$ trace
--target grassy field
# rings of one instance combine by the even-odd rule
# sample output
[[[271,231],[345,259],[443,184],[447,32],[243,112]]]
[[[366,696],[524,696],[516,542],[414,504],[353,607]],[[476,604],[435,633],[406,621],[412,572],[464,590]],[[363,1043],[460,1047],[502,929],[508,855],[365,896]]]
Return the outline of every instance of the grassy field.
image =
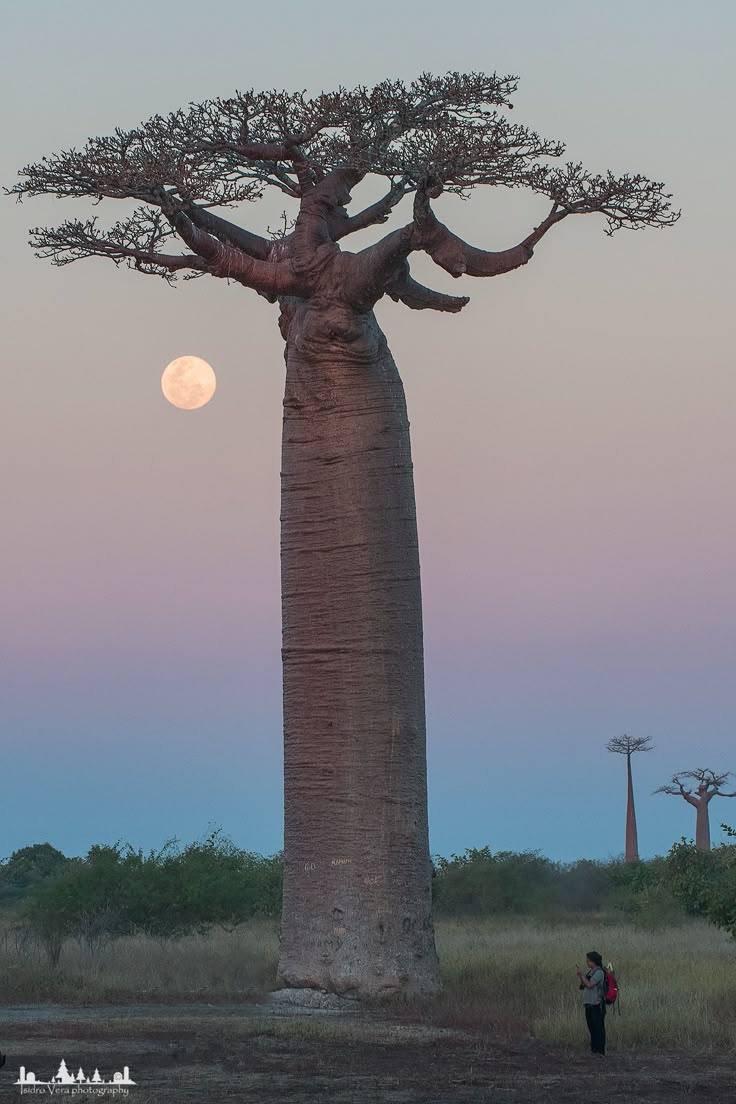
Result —
[[[493,922],[437,922],[445,991],[432,1000],[394,1003],[354,1015],[280,1015],[256,1000],[274,985],[278,941],[276,923],[262,922],[169,943],[143,938],[120,939],[95,955],[72,941],[64,946],[58,967],[53,970],[37,947],[17,943],[12,924],[0,928],[0,991],[4,1005],[53,1000],[92,1008],[67,1009],[63,1018],[26,1021],[22,1012],[6,1014],[0,1028],[0,1041],[9,1058],[0,1076],[0,1102],[18,1100],[18,1087],[13,1084],[21,1064],[50,1077],[62,1056],[73,1066],[111,1071],[129,1063],[136,1081],[136,1104],[423,1104],[606,1104],[681,1104],[701,1097],[723,1104],[736,1104],[736,945],[710,926],[690,922],[652,932],[598,917],[579,917],[564,923],[516,918]],[[622,1016],[608,1016],[608,1055],[600,1064],[590,1056],[574,966],[592,948],[614,963],[622,984]],[[98,1099],[82,1092],[76,1098],[82,1104]]]
[[[709,925],[693,922],[652,932],[639,930],[630,925],[593,918],[556,925],[520,920],[474,925],[449,921],[438,925],[437,938],[441,956],[445,992],[436,1000],[432,1015],[447,1024],[528,1030],[536,1037],[554,1043],[579,1044],[581,1033],[581,997],[574,972],[576,962],[584,963],[585,951],[596,949],[614,966],[621,986],[621,1015],[606,1017],[611,1050],[659,1046],[693,1050],[711,1046],[736,1052],[736,943]]]
[[[36,1001],[45,1000],[97,1002],[149,999],[174,1000],[200,998],[205,995],[238,998],[261,994],[273,987],[278,951],[277,921],[247,922],[231,933],[216,929],[204,936],[190,936],[177,940],[159,940],[142,936],[123,937],[112,942],[100,951],[90,952],[84,945],[71,940],[64,945],[58,966],[52,970],[41,948],[32,943],[18,945],[12,921],[8,918],[0,926],[0,990],[8,1001]]]
[[[693,1051],[711,1048],[736,1052],[736,944],[709,925],[693,922],[646,932],[623,922],[592,916],[564,922],[544,922],[518,918],[479,922],[440,920],[435,924],[445,990],[436,999],[419,1002],[394,1002],[385,1012],[405,1021],[513,1037],[534,1037],[552,1044],[580,1045],[582,1015],[574,968],[589,949],[596,949],[615,966],[621,985],[621,1015],[607,1017],[610,1049],[665,1047]],[[52,1000],[85,1003],[205,1000],[254,997],[273,987],[278,949],[276,922],[252,922],[229,934],[221,930],[168,943],[142,937],[123,938],[94,954],[72,941],[65,945],[58,968],[51,969],[38,947],[17,945],[12,925],[8,920],[0,930],[0,988],[4,1003]],[[328,1024],[304,1030],[331,1030]]]

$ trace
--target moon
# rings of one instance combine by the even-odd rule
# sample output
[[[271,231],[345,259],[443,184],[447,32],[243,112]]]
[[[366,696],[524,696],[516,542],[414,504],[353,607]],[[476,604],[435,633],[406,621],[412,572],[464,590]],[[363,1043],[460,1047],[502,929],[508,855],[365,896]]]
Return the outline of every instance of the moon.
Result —
[[[195,356],[181,356],[170,362],[162,373],[161,385],[164,396],[170,403],[178,408],[188,410],[198,409],[210,401],[216,389],[216,379],[214,371],[207,361]]]

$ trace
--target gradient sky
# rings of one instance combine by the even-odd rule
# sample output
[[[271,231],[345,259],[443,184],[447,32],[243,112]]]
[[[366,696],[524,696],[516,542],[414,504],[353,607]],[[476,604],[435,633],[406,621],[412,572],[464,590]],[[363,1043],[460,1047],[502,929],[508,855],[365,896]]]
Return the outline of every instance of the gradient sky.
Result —
[[[376,309],[406,383],[414,455],[425,615],[431,850],[446,855],[469,846],[540,850],[557,859],[610,856],[623,850],[624,763],[603,750],[611,735],[652,735],[657,749],[635,762],[641,853],[661,853],[693,827],[689,805],[650,792],[676,770],[700,765],[736,770],[735,433],[733,139],[736,8],[731,2],[505,3],[469,0],[455,9],[429,0],[363,3],[171,3],[27,2],[3,4],[1,184],[11,186],[23,164],[195,101],[253,86],[310,90],[455,69],[518,74],[514,119],[568,143],[567,156],[596,170],[639,171],[667,184],[684,216],[672,230],[605,235],[597,215],[568,221],[545,238],[527,267],[499,279],[453,281],[424,257],[413,267],[436,287],[473,297],[461,316],[415,313],[386,300]],[[0,199],[2,227],[2,581],[0,593],[0,723],[3,783],[0,854],[46,838],[70,855],[118,838],[147,849],[174,835],[187,842],[219,824],[239,845],[270,854],[282,843],[279,554],[279,477],[283,358],[275,308],[241,287],[204,279],[171,287],[98,258],[59,268],[32,256],[26,231],[93,210],[83,201]],[[436,210],[460,234],[491,250],[521,241],[547,210],[542,198],[478,188],[469,203],[443,197]],[[166,362],[182,354],[202,355],[217,370],[218,390],[209,406],[188,414],[166,404],[158,382]],[[227,215],[258,231],[276,225],[283,202],[278,199]],[[712,821],[736,820],[736,801],[712,805]],[[122,205],[107,201],[93,211],[105,222],[121,217]]]

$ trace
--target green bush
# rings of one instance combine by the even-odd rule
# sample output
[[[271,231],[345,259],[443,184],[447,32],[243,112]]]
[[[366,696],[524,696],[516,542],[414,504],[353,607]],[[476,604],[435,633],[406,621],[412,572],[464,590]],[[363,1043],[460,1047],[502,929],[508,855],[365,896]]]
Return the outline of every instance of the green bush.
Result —
[[[534,852],[492,852],[487,846],[479,849],[467,849],[463,855],[435,859],[436,876],[433,880],[433,897],[435,910],[439,916],[489,916],[514,914],[549,918],[584,913],[619,912],[643,927],[656,927],[683,919],[682,905],[666,884],[666,860],[662,858],[626,863],[621,860],[602,862],[583,860],[568,864],[556,863]]]
[[[0,906],[8,906],[26,898],[37,888],[45,884],[65,870],[71,860],[49,843],[45,842],[28,846],[13,852],[10,858],[0,863]]]
[[[193,933],[203,934],[216,925],[229,931],[248,918],[280,916],[283,873],[283,855],[264,857],[238,848],[218,830],[182,849],[174,839],[147,854],[126,844],[94,845],[84,858],[67,858],[48,843],[22,849],[0,866],[0,899],[21,901],[26,931],[43,946],[51,963],[57,963],[64,941],[73,938],[92,952],[121,935],[142,934],[165,940]],[[668,857],[630,863],[582,861],[565,864],[554,862],[535,852],[493,851],[488,847],[466,849],[463,854],[436,858],[432,889],[435,913],[441,917],[529,916],[553,920],[581,913],[618,912],[641,928],[655,928],[681,921],[686,911],[713,919],[732,933],[736,932],[736,846],[726,845],[709,853],[699,852],[682,841]]]
[[[611,886],[610,875],[610,863],[583,859],[572,863],[561,865],[559,869],[559,904],[566,913],[597,912],[608,906]]]
[[[450,859],[439,857],[435,860],[437,876],[434,880],[434,904],[438,914],[489,916],[508,913],[530,915],[548,912],[559,904],[559,866],[535,852],[498,852],[493,854],[487,846],[480,849],[467,849],[462,856],[452,855]]]
[[[282,856],[266,858],[239,849],[217,831],[180,851],[176,840],[168,841],[160,851],[147,854],[119,844],[91,847],[85,859],[69,860],[61,875],[33,892],[23,912],[23,921],[45,948],[51,962],[56,964],[63,941],[73,936],[93,951],[117,935],[141,933],[162,938],[174,938],[194,932],[204,933],[216,924],[229,930],[250,917],[279,915],[282,880]]]
[[[645,861],[639,860],[631,862],[617,861],[609,864],[607,870],[609,882],[608,905],[628,918],[635,920],[642,918],[647,911],[651,912],[655,902],[664,898],[665,860],[660,857]]]
[[[736,939],[736,845],[725,843],[709,851],[699,849],[684,839],[673,845],[667,859],[667,881],[673,893],[691,913],[704,917]],[[729,837],[736,837],[736,832],[724,825],[724,829]]]

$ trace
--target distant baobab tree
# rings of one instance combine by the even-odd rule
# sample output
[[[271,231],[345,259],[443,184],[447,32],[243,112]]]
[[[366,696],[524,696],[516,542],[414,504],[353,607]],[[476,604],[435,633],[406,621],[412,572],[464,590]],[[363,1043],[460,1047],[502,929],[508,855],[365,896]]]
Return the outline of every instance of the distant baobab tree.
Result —
[[[248,91],[196,104],[44,159],[23,169],[9,194],[137,201],[142,204],[107,230],[93,216],[30,231],[35,254],[61,266],[85,257],[101,257],[171,282],[205,275],[234,282],[278,305],[286,362],[281,479],[281,555],[285,782],[284,889],[278,982],[356,994],[435,991],[440,985],[431,909],[431,865],[428,844],[422,613],[417,528],[408,418],[402,382],[373,308],[385,296],[413,310],[460,311],[469,300],[431,289],[412,279],[409,260],[420,251],[451,276],[494,277],[525,265],[547,232],[573,216],[598,212],[610,234],[622,228],[669,227],[678,218],[662,185],[637,174],[593,174],[578,164],[550,165],[565,147],[507,119],[517,78],[453,73],[319,94]],[[431,205],[445,192],[465,197],[476,185],[528,189],[545,200],[545,215],[517,244],[493,253],[467,243],[440,222]],[[269,239],[226,220],[213,210],[258,199],[270,188],[295,204],[296,219]],[[409,193],[414,204],[408,222],[354,253],[340,247],[348,236],[384,222]],[[350,216],[346,209],[356,188],[369,177],[385,181],[385,194]],[[247,316],[238,308],[232,333],[247,354]],[[454,364],[448,367],[448,387],[462,386]],[[167,249],[171,239],[185,243],[185,253]],[[493,335],[488,321],[486,351],[493,349]]]
[[[632,737],[625,735],[621,737],[613,737],[606,746],[609,752],[626,755],[627,771],[627,799],[625,845],[625,862],[637,861],[639,857],[637,828],[632,778],[631,757],[634,753],[652,751],[653,745],[650,737]]]
[[[681,796],[696,809],[696,847],[703,850],[709,850],[711,845],[709,818],[709,804],[714,796],[736,797],[736,792],[725,792],[722,788],[731,776],[731,772],[717,773],[712,770],[699,768],[691,771],[683,771],[673,775],[671,783],[660,787],[654,792]],[[685,785],[684,778],[695,782],[694,787]]]

